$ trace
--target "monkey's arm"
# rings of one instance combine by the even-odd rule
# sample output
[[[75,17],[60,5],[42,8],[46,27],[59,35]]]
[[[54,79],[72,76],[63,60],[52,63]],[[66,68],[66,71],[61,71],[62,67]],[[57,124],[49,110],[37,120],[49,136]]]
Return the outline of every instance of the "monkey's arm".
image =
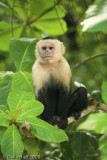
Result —
[[[64,94],[64,92],[60,92],[60,94],[58,102],[58,114],[65,122],[66,120],[69,116],[74,116],[76,120],[77,119],[78,119],[80,115],[80,112],[86,108],[88,104],[87,92],[85,88],[81,87],[79,88],[74,92],[73,93],[69,92],[67,95],[66,91]]]

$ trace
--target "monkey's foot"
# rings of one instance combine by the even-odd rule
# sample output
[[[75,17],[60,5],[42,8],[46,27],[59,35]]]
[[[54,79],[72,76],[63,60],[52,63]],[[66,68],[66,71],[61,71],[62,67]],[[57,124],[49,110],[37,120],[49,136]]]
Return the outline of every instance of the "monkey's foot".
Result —
[[[72,116],[76,119],[74,120],[78,120],[80,117],[80,112],[76,112],[71,115]]]

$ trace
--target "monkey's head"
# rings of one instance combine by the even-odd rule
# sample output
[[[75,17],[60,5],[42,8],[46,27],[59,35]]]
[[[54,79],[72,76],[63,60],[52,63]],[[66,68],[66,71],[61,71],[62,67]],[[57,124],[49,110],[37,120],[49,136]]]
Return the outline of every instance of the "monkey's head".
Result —
[[[57,61],[60,60],[60,59],[64,53],[65,52],[65,48],[63,44],[63,43],[58,40],[54,39],[45,39],[41,40],[37,43],[36,48],[36,56],[38,60],[39,58],[40,62],[47,63],[47,62],[52,63]]]

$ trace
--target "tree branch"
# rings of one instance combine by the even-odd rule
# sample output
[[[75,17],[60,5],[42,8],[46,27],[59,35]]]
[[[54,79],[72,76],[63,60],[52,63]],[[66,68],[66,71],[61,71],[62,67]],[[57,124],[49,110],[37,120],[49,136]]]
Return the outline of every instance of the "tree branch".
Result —
[[[43,13],[33,20],[29,22],[29,25],[35,22],[47,13],[51,11],[55,6],[59,4],[61,0],[58,0],[53,6],[43,12]],[[48,2],[47,1],[47,3],[48,3]]]
[[[74,66],[72,67],[72,71],[73,70],[82,64],[90,60],[101,57],[106,56],[107,56],[107,53],[102,53],[104,54],[98,54],[94,56],[92,56],[81,61]]]

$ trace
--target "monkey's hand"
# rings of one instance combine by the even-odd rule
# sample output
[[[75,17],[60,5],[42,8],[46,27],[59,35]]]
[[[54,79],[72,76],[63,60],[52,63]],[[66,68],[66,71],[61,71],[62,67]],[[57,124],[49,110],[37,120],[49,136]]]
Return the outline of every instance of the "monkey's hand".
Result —
[[[62,118],[58,116],[54,116],[47,121],[47,122],[54,126],[57,125],[59,127],[57,128],[65,129],[66,128],[68,124],[68,120],[66,119],[60,119]]]

